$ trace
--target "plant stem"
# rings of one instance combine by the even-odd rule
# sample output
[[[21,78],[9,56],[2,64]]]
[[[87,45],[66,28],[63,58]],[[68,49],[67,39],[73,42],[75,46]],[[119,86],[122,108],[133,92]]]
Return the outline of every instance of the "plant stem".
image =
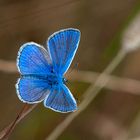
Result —
[[[7,140],[14,129],[17,124],[30,112],[35,108],[37,104],[31,105],[25,104],[17,116],[16,119],[12,122],[0,132],[0,140],[3,140],[1,139],[6,140]]]
[[[127,53],[123,50],[124,49],[120,50],[116,57],[113,60],[97,79],[94,84],[91,85],[88,89],[85,94],[85,98],[79,106],[79,108],[76,112],[72,113],[66,117],[66,119],[58,125],[46,139],[47,140],[56,140],[68,126],[79,114],[87,108],[87,107],[98,94],[101,90],[106,84],[109,80],[110,79],[106,77],[106,74],[111,74],[113,71],[123,59],[126,55]],[[100,86],[98,85],[101,84]]]

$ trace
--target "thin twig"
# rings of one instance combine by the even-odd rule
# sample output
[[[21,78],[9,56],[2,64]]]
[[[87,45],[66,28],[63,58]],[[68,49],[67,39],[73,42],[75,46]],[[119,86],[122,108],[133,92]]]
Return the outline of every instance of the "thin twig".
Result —
[[[121,61],[126,55],[126,52],[124,50],[120,50],[120,51],[117,55],[113,60],[103,72],[97,79],[95,83],[96,84],[92,84],[85,93],[85,95],[86,95],[84,100],[83,100],[79,106],[79,110],[73,113],[72,113],[66,117],[66,119],[59,124],[46,139],[47,140],[56,140],[68,126],[79,114],[87,108],[87,107],[98,94],[101,90],[106,84],[109,80],[109,77],[106,77],[106,73],[107,74],[113,73],[112,72],[118,65]]]
[[[25,104],[24,106],[19,113],[14,121],[12,122],[0,132],[0,140],[4,139],[4,140],[8,139],[9,136],[14,129],[17,124],[29,113],[35,108],[37,104],[31,105]]]

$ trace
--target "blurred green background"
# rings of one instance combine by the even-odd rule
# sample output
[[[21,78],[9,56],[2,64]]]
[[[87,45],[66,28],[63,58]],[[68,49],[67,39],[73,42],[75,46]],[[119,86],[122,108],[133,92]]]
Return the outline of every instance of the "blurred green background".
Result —
[[[46,45],[46,40],[48,36],[54,32],[64,28],[70,28],[68,27],[78,28],[81,32],[81,39],[79,48],[72,65],[78,62],[78,70],[86,70],[102,72],[103,70],[115,56],[121,46],[121,38],[123,32],[140,11],[140,0],[61,0],[0,0],[0,59],[5,60],[12,61],[16,60],[18,50],[23,43],[30,41],[34,41],[43,45]],[[140,96],[125,93],[121,91],[119,92],[103,89],[102,91],[87,109],[77,117],[58,139],[59,140],[120,140],[116,138],[127,132],[130,137],[140,136]],[[68,114],[63,114],[57,113],[43,107],[43,104],[41,103],[17,125],[9,139],[10,140],[44,140],[60,122],[62,122]],[[17,97],[15,87],[16,80],[19,74],[13,74],[0,72],[0,131],[12,121],[15,119],[23,104]],[[118,76],[132,78],[140,80],[140,65],[139,61],[140,57],[140,50],[130,53],[115,70],[114,74]],[[88,87],[87,83],[72,81],[68,84],[73,94],[80,103],[83,98],[83,94]]]

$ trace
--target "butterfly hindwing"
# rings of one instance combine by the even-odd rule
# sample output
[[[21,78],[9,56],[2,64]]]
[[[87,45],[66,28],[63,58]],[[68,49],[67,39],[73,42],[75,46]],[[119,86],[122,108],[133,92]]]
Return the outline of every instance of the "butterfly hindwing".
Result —
[[[77,105],[75,100],[69,89],[63,84],[64,85],[59,85],[51,90],[50,94],[47,94],[49,95],[45,98],[44,102],[44,106],[53,110],[59,112],[63,113],[72,112],[76,110],[77,110]]]
[[[55,33],[50,36],[47,43],[49,52],[51,57],[54,69],[54,70],[57,74],[62,75],[67,71],[72,61],[78,47],[80,39],[80,31],[76,29],[70,28],[68,29],[60,30],[60,31]]]
[[[26,103],[27,103],[31,104],[40,102],[50,93],[50,89],[49,86],[46,81],[38,78],[26,76],[24,77],[23,75],[23,77],[19,79],[16,85],[17,94],[20,100]]]
[[[17,66],[19,70],[22,75],[35,74],[39,74],[37,75],[41,74],[42,75],[50,73],[51,66],[51,62],[50,57],[47,51],[43,47],[38,44],[31,42],[23,44],[19,51],[17,59]]]

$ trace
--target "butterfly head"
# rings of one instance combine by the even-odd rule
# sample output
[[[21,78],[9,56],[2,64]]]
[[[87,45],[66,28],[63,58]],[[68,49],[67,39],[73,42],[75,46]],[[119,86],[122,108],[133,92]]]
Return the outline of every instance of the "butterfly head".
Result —
[[[65,85],[68,81],[66,78],[63,78],[63,82]]]

